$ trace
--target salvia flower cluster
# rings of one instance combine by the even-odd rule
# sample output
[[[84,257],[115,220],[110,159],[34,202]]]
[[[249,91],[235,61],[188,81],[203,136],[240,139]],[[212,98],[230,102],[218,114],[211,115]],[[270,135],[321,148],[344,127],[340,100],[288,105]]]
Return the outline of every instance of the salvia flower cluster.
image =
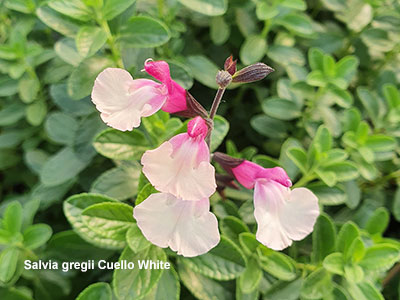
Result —
[[[109,68],[100,73],[95,82],[92,93],[92,100],[101,114],[101,118],[108,125],[123,132],[140,126],[141,118],[150,116],[160,110],[186,117],[192,118],[188,123],[186,133],[179,134],[164,142],[157,149],[146,151],[142,157],[143,173],[158,192],[152,194],[144,201],[134,208],[134,216],[140,229],[147,240],[160,247],[169,247],[181,255],[188,257],[198,256],[207,252],[218,244],[220,240],[217,217],[210,211],[210,197],[217,191],[221,191],[226,186],[236,187],[235,180],[248,189],[254,189],[254,215],[258,225],[256,237],[259,242],[274,250],[281,250],[291,245],[293,241],[301,240],[311,232],[319,213],[318,199],[311,191],[305,188],[291,189],[292,183],[285,171],[279,167],[267,169],[249,161],[232,157],[219,152],[210,155],[209,146],[213,120],[226,87],[232,82],[252,82],[262,79],[274,70],[264,64],[258,63],[237,71],[235,62],[230,56],[225,63],[224,70],[219,72],[216,77],[219,89],[209,114],[188,92],[171,78],[169,67],[165,61],[146,60],[143,70],[160,82],[147,79],[134,79],[127,71],[117,68]],[[227,174],[216,174],[214,166],[210,163],[210,157],[224,169]]]

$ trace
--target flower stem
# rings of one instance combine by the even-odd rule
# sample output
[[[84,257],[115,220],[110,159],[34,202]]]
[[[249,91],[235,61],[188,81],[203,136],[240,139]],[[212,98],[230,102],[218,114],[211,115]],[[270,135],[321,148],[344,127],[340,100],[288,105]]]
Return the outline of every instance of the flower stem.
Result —
[[[302,177],[301,176],[300,180],[295,183],[293,187],[296,188],[294,187],[299,187],[303,186],[307,183],[315,178],[315,176],[313,175],[306,175]]]
[[[219,88],[215,96],[210,112],[209,116],[211,120],[213,120],[215,116],[222,99],[222,97],[225,91],[225,88]]]
[[[122,61],[120,52],[116,45],[115,39],[111,32],[111,31],[108,24],[106,20],[103,20],[100,22],[99,23],[105,32],[107,36],[107,44],[109,45],[113,58],[115,62],[118,67],[123,68],[123,61]]]
[[[211,109],[210,108],[209,118],[212,124],[217,111],[222,99],[225,89],[226,88],[218,88],[218,89],[213,101]],[[210,147],[211,141],[211,134],[213,127],[214,126],[212,126],[206,138],[206,142],[208,146],[209,147]]]

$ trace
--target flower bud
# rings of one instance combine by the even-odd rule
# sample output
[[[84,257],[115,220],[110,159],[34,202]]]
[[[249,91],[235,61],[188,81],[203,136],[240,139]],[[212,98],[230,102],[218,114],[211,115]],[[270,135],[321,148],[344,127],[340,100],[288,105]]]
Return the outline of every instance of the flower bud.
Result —
[[[236,72],[232,77],[232,82],[241,83],[247,83],[257,81],[262,79],[275,70],[272,68],[263,63],[257,63],[252,65],[251,65],[244,68]]]
[[[227,71],[221,70],[217,73],[216,77],[216,81],[219,87],[222,88],[226,88],[232,81],[232,77],[230,73]]]
[[[227,58],[224,64],[224,70],[228,72],[229,72],[230,75],[234,75],[235,74],[237,69],[236,64],[237,66],[237,60],[233,60],[233,56],[231,54],[231,56]]]

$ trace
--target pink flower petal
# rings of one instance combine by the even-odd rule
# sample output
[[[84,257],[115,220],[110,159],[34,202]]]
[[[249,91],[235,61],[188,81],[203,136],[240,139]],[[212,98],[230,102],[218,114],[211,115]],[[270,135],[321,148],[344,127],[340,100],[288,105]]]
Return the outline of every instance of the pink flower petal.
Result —
[[[207,136],[208,130],[208,128],[204,119],[198,116],[188,122],[187,129],[187,133],[188,133],[190,137],[195,138],[200,137],[198,138],[203,139]]]
[[[169,113],[173,113],[186,110],[187,106],[186,101],[186,90],[177,83],[171,79],[170,71],[168,63],[164,61],[153,61],[149,58],[145,63],[145,70],[148,74],[152,76],[161,82],[167,87],[168,91],[168,98],[161,110]]]
[[[92,101],[101,113],[101,117],[105,123],[114,128],[122,131],[131,130],[140,125],[140,120],[142,116],[148,116],[153,114],[161,108],[167,98],[166,92],[161,85],[150,80],[144,79],[133,80],[130,74],[126,70],[115,68],[107,68],[97,76],[92,93]]]
[[[209,197],[214,193],[216,188],[214,167],[209,162],[209,150],[203,139],[199,141],[190,137],[187,133],[176,136],[169,141],[165,142],[156,149],[146,151],[142,157],[143,172],[151,183],[159,191],[166,193],[170,193],[179,198],[187,200],[194,201]]]
[[[255,163],[246,160],[236,167],[232,169],[233,174],[240,184],[249,189],[253,188],[257,179],[261,179],[272,180],[277,182],[289,188],[292,184],[289,177],[286,172],[282,168],[278,167],[270,168],[264,168]]]
[[[261,180],[257,180],[255,185],[254,196],[254,204],[255,208],[254,213],[258,226],[256,236],[257,240],[268,247],[275,250],[282,250],[291,245],[293,240],[300,240],[304,238],[313,231],[313,228],[319,213],[318,199],[311,191],[305,188],[298,188],[291,190],[273,181]]]
[[[170,194],[160,193],[151,195],[143,202],[134,208],[134,217],[143,234],[151,243],[164,248],[169,246],[172,250],[183,256],[190,257],[198,256],[207,252],[218,244],[220,239],[217,220],[214,214],[209,211],[209,200],[205,198],[197,202],[180,200]]]

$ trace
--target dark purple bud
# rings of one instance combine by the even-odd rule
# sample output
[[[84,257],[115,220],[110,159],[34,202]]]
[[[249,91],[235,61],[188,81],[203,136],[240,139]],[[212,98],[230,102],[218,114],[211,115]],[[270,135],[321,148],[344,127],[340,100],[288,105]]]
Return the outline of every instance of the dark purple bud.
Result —
[[[230,75],[234,75],[236,73],[237,67],[237,60],[233,60],[233,56],[231,54],[226,60],[224,64],[224,70],[228,72]]]
[[[192,118],[198,116],[199,116],[206,120],[209,118],[208,113],[202,105],[187,91],[186,92],[186,106],[187,106],[186,110],[177,112],[174,114],[184,117],[188,118]]]
[[[236,72],[232,77],[232,82],[239,83],[247,83],[251,82],[258,81],[265,78],[266,76],[275,70],[272,68],[263,63],[257,63],[252,65],[251,65],[244,68]]]
[[[230,73],[226,71],[222,70],[220,72],[219,70],[216,76],[216,81],[219,87],[224,89],[225,88],[232,82],[232,77]]]
[[[232,169],[238,166],[244,162],[246,160],[239,158],[235,158],[223,153],[219,152],[215,152],[212,157],[212,159],[216,162],[221,165],[221,166],[227,173],[233,177],[234,177],[234,174],[232,173]]]

